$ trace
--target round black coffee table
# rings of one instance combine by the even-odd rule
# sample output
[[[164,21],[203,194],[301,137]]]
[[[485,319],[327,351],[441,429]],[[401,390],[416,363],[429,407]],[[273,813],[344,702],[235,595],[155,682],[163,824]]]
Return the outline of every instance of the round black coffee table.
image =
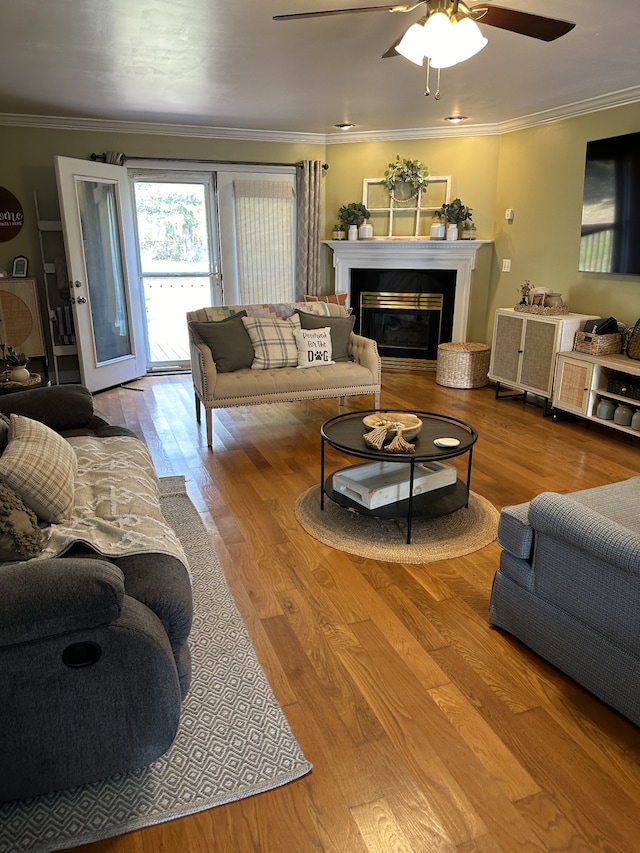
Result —
[[[364,515],[391,518],[405,518],[407,522],[407,544],[410,540],[413,517],[433,518],[454,512],[468,505],[473,448],[478,436],[474,428],[459,419],[437,413],[396,409],[352,412],[337,416],[325,422],[321,428],[321,509],[324,509],[325,495],[340,505]],[[325,444],[347,455],[371,461],[400,463],[408,466],[408,498],[370,509],[332,486],[334,474],[325,477]],[[416,415],[422,422],[421,432],[410,441],[415,445],[415,452],[393,453],[368,446],[363,437],[367,430],[363,423],[364,416],[375,414],[384,420],[392,411]],[[417,464],[432,461],[439,462],[468,453],[466,482],[460,479],[449,485],[417,495],[413,494]],[[438,447],[433,441],[443,438],[455,439],[460,443],[452,447]],[[349,473],[347,468],[335,473]]]

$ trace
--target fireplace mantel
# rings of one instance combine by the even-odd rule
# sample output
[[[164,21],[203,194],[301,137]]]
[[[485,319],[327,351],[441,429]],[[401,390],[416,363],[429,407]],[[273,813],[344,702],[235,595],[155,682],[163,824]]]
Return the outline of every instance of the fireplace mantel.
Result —
[[[456,271],[456,288],[453,327],[453,341],[464,341],[466,336],[472,272],[475,267],[477,253],[482,246],[493,244],[488,240],[432,241],[428,239],[396,239],[392,238],[354,241],[323,241],[332,250],[335,273],[335,293],[347,293],[350,301],[351,269],[443,269]]]

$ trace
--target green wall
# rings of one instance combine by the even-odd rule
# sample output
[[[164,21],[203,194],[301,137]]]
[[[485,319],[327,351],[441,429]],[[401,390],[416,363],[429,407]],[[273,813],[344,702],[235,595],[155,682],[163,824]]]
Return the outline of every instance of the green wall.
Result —
[[[500,140],[498,136],[465,137],[387,142],[347,143],[328,146],[326,156],[330,167],[326,182],[326,235],[328,239],[339,209],[343,204],[362,200],[363,178],[381,178],[386,168],[397,157],[421,160],[431,175],[452,176],[451,198],[459,197],[473,210],[473,218],[478,230],[477,237],[481,239],[493,239],[494,216],[499,168]],[[490,342],[492,323],[487,313],[491,298],[489,289],[493,264],[493,247],[483,247],[478,254],[476,268],[473,274],[467,339],[482,342]],[[328,277],[332,272],[328,248],[325,254],[324,274]]]
[[[532,285],[560,291],[572,311],[613,317],[629,325],[640,317],[640,277],[579,273],[578,263],[586,141],[640,130],[640,105],[634,104],[503,135],[500,140],[500,164],[496,198],[494,239],[497,259],[512,258],[511,274],[500,273],[501,263],[497,263],[492,273],[490,308],[507,307],[518,302],[520,284],[528,278]],[[505,221],[504,210],[513,207],[515,214],[512,224]]]
[[[362,179],[380,177],[396,155],[423,161],[432,175],[452,175],[452,195],[472,207],[479,238],[495,240],[493,246],[481,248],[473,278],[468,339],[490,342],[495,308],[516,305],[523,280],[561,292],[573,311],[614,317],[630,325],[640,316],[640,277],[604,276],[577,272],[585,149],[586,140],[640,130],[640,104],[632,104],[499,135],[459,136],[419,140],[322,144],[221,140],[164,135],[8,127],[0,128],[0,185],[17,195],[23,206],[27,223],[18,237],[0,245],[0,266],[9,270],[14,256],[24,253],[30,260],[30,273],[43,281],[32,191],[36,190],[43,219],[59,218],[53,161],[54,154],[86,159],[92,152],[120,151],[131,157],[166,157],[267,162],[293,162],[303,159],[319,159],[330,164],[324,179],[324,237],[328,239],[340,205],[362,199]],[[323,251],[324,290],[332,288],[332,267],[329,249]],[[502,259],[511,258],[511,273],[501,273]],[[513,223],[504,220],[505,208],[515,209]]]

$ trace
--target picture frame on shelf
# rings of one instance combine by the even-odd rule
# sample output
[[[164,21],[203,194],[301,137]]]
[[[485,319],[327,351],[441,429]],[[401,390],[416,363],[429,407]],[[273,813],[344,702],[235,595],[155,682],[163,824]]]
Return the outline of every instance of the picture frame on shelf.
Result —
[[[535,291],[530,294],[529,300],[529,304],[533,306],[543,307],[545,302],[546,296],[547,295],[546,291]]]
[[[12,278],[26,278],[28,273],[28,260],[26,256],[16,256],[13,261],[12,270]]]

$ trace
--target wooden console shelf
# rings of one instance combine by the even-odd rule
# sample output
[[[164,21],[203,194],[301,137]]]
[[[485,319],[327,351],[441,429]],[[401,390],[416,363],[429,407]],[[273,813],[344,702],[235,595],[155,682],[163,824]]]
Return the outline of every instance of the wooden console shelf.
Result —
[[[568,412],[640,438],[640,431],[597,417],[596,412],[598,404],[602,398],[627,404],[640,410],[640,395],[636,398],[607,390],[608,381],[617,379],[627,381],[640,390],[640,361],[635,361],[622,354],[598,356],[575,352],[558,353],[552,405],[553,409]]]

